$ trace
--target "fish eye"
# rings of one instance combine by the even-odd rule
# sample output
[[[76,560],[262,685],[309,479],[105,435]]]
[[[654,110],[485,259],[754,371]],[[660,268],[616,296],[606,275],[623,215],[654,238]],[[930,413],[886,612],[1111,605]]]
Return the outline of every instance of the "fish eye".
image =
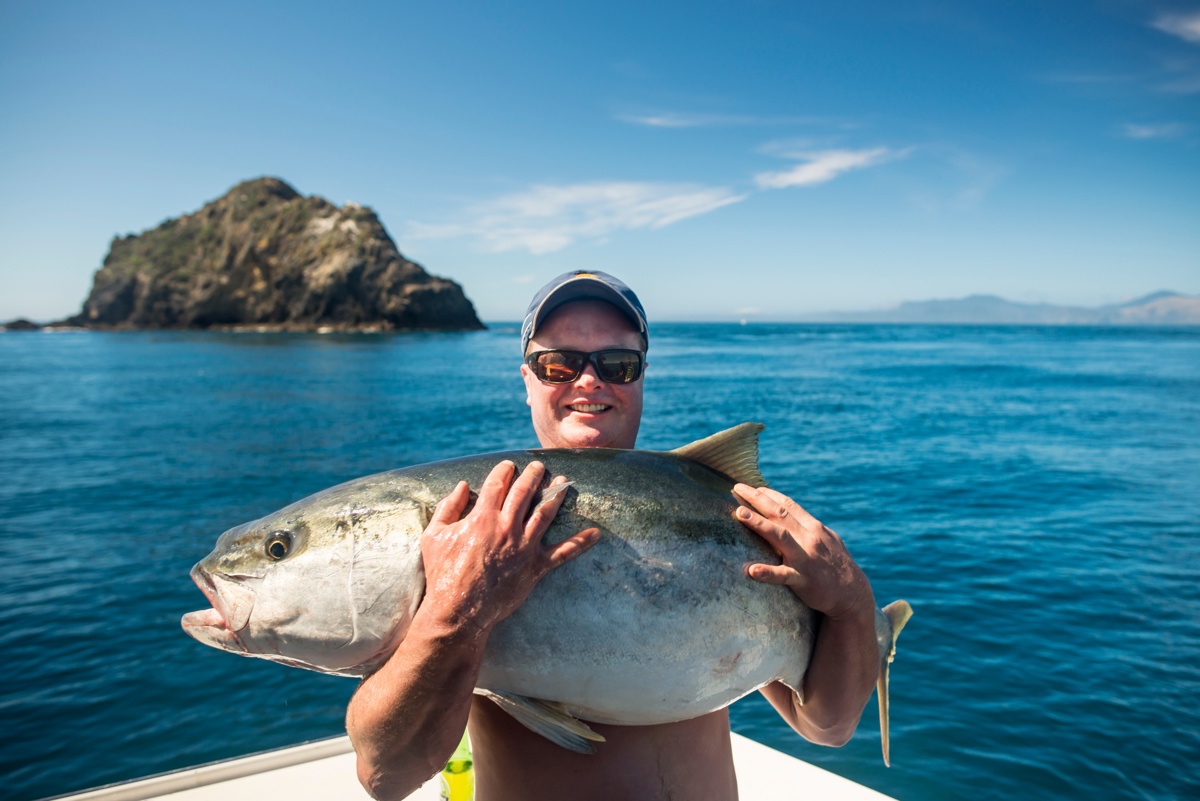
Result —
[[[286,557],[290,552],[292,544],[291,532],[284,530],[271,531],[266,540],[264,549],[267,556],[274,561],[278,561]]]

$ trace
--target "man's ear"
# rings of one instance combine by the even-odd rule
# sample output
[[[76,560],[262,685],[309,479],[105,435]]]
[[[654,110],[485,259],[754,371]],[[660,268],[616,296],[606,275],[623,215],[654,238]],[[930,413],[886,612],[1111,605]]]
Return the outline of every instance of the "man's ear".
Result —
[[[527,406],[532,407],[533,403],[528,387],[529,387],[529,380],[532,374],[532,372],[528,366],[523,363],[520,368],[521,374],[526,386],[526,402]]]

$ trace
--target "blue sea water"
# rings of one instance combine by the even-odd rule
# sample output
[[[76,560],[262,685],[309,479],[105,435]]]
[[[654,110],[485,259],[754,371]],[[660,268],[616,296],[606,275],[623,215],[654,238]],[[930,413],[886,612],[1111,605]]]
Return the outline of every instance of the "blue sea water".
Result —
[[[1125,798],[1195,799],[1200,786],[1200,329],[670,324],[653,328],[641,448],[671,448],[747,419],[763,421],[763,474],[841,534],[873,582],[879,602],[906,597],[917,613],[902,637],[892,673],[892,763],[883,767],[873,701],[855,738],[842,750],[812,746],[791,733],[758,696],[734,705],[734,727],[744,734],[902,799]],[[0,344],[0,798],[33,799],[340,733],[354,683],[204,648],[180,632],[179,616],[206,605],[187,575],[223,530],[342,480],[407,464],[535,444],[519,379],[515,325],[469,334],[327,336],[199,333],[9,333]]]

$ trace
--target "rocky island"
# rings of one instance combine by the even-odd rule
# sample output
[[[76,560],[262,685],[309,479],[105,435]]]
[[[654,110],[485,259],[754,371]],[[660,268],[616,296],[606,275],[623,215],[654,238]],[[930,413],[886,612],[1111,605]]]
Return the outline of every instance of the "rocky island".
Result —
[[[471,303],[457,283],[431,275],[401,254],[372,209],[349,202],[340,208],[319,196],[303,196],[279,178],[265,177],[240,183],[220,198],[198,210],[140,234],[114,238],[80,313],[57,324],[105,329],[220,328],[292,331],[332,330],[343,331],[460,330],[483,328]]]

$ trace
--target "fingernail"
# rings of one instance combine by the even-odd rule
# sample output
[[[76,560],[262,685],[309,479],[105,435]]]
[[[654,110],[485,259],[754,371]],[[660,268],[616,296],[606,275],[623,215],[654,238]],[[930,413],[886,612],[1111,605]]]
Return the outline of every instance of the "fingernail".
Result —
[[[735,513],[739,519],[748,520],[751,515],[750,510],[744,507],[739,506]]]

